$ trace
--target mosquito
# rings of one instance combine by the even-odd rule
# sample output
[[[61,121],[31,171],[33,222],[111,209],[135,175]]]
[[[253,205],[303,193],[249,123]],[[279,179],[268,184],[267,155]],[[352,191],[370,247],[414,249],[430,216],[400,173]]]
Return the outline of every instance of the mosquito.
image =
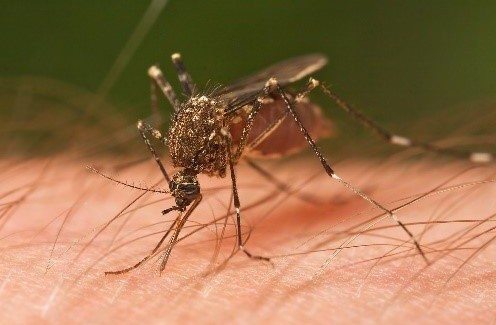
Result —
[[[288,86],[322,69],[327,63],[327,58],[320,54],[305,55],[278,63],[225,87],[209,92],[199,92],[187,70],[179,53],[171,55],[185,98],[179,98],[158,66],[151,66],[148,71],[151,82],[151,108],[154,116],[158,116],[158,90],[162,92],[174,110],[166,137],[155,127],[140,120],[137,124],[138,131],[159,167],[169,187],[168,193],[174,197],[176,204],[162,211],[163,215],[175,211],[179,212],[176,218],[152,251],[139,262],[125,269],[106,272],[106,274],[122,274],[135,269],[155,255],[170,235],[169,240],[161,259],[160,272],[164,269],[183,226],[202,200],[201,187],[198,180],[198,174],[224,178],[229,173],[232,186],[232,194],[236,217],[237,249],[253,259],[269,261],[268,257],[257,255],[248,250],[242,237],[241,227],[242,213],[235,167],[241,159],[247,160],[249,165],[281,189],[287,191],[289,187],[276,179],[251,159],[259,157],[281,157],[300,151],[309,146],[329,177],[386,214],[407,234],[424,260],[429,262],[415,236],[392,211],[337,174],[316,144],[315,140],[329,135],[330,122],[323,116],[321,108],[307,98],[314,89],[319,89],[355,120],[390,144],[406,147],[416,147],[424,150],[467,159],[475,163],[490,163],[493,159],[492,153],[484,152],[467,152],[441,148],[431,144],[419,142],[390,132],[344,101],[328,87],[314,78],[310,78],[305,88],[298,92],[289,91]],[[150,135],[168,148],[173,167],[178,171],[170,176],[150,140]]]

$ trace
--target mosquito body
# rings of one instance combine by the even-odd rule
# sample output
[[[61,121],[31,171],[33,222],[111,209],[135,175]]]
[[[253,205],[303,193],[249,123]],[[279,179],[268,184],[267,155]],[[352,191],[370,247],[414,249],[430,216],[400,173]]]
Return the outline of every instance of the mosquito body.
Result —
[[[236,213],[236,231],[238,248],[251,258],[265,260],[269,259],[253,254],[245,249],[241,231],[241,205],[236,182],[235,166],[242,159],[248,159],[249,164],[264,175],[264,171],[253,162],[249,157],[278,157],[297,152],[308,146],[318,158],[328,176],[388,215],[408,234],[423,258],[427,261],[423,251],[413,235],[393,212],[336,174],[315,144],[315,140],[330,134],[330,122],[324,118],[319,107],[308,100],[308,94],[320,86],[323,92],[354,118],[389,143],[402,146],[419,147],[423,149],[467,158],[475,162],[490,162],[493,156],[488,153],[468,153],[449,150],[422,143],[388,132],[345,102],[318,81],[311,77],[304,91],[291,94],[285,87],[321,69],[327,62],[326,56],[316,54],[302,56],[279,63],[226,87],[207,94],[199,94],[179,55],[174,53],[172,60],[176,68],[185,98],[180,101],[158,66],[152,66],[148,72],[151,79],[152,97],[152,111],[158,116],[157,97],[157,85],[174,109],[174,113],[166,138],[158,129],[141,121],[137,124],[139,132],[152,154],[169,186],[170,193],[175,199],[175,205],[163,211],[163,214],[178,210],[178,216],[151,253],[135,265],[119,271],[106,272],[109,274],[121,274],[134,269],[155,255],[167,237],[171,236],[162,257],[161,272],[164,268],[180,232],[186,221],[202,200],[201,188],[197,176],[202,173],[210,176],[225,177],[228,173],[231,177],[233,200]],[[148,134],[168,146],[173,167],[179,170],[170,177],[149,139]],[[287,189],[285,185],[267,177],[283,190]]]

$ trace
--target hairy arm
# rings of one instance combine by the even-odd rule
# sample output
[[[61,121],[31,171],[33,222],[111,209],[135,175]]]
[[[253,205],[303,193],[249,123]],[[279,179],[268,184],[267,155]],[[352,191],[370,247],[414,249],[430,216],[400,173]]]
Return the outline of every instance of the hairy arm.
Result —
[[[393,209],[414,234],[426,253],[430,266],[423,261],[404,232],[386,217],[321,174],[317,163],[305,160],[286,165],[269,167],[279,179],[291,185],[292,194],[283,193],[245,167],[238,168],[246,245],[252,252],[270,256],[273,264],[249,260],[244,254],[232,254],[235,241],[228,180],[201,179],[205,199],[181,232],[180,241],[173,251],[164,273],[159,277],[157,270],[164,246],[154,258],[135,270],[118,276],[104,276],[105,271],[123,269],[138,262],[151,251],[175,218],[174,214],[163,218],[159,212],[173,204],[167,194],[148,193],[117,185],[94,174],[87,173],[81,165],[59,157],[50,161],[2,162],[0,287],[1,317],[4,321],[21,322],[44,320],[57,321],[97,322],[234,321],[300,321],[311,320],[324,322],[403,321],[448,320],[490,322],[496,318],[495,284],[493,280],[495,251],[493,223],[495,186],[491,181],[494,171],[491,167],[469,168],[460,165],[438,166],[430,164],[363,163],[337,165],[341,174]],[[150,187],[156,183],[157,171],[148,163],[118,171],[120,180],[145,180],[139,187]],[[300,192],[315,199],[313,203],[301,199]],[[104,162],[101,166],[111,166],[113,162]]]

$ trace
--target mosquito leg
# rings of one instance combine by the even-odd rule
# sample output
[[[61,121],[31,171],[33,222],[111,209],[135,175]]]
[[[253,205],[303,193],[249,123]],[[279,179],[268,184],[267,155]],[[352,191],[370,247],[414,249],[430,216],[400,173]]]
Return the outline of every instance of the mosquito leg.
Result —
[[[146,135],[147,128],[144,123],[144,122],[140,120],[137,124],[137,127],[143,139],[149,150],[152,154],[163,175],[169,185],[170,182],[170,178],[154,148],[150,142]],[[160,133],[157,129],[156,131]]]
[[[164,145],[167,145],[167,138],[162,135],[161,131],[156,128],[153,127],[145,122],[139,119],[138,124],[141,124],[141,130],[148,133]]]
[[[239,142],[238,146],[232,160],[234,164],[239,160],[247,144],[248,138],[249,133],[253,125],[254,120],[257,115],[262,107],[263,101],[270,93],[272,90],[271,85],[267,83],[264,87],[262,91],[262,95],[257,98],[253,105],[252,109],[247,118],[246,124],[243,128],[241,136]]]
[[[296,95],[296,101],[300,101],[308,96],[310,93],[312,91],[321,84],[320,83],[318,80],[317,80],[313,78],[310,78],[305,90]]]
[[[293,105],[275,78],[271,78],[268,82],[270,84],[279,92],[285,103],[287,108],[293,117],[303,135],[322,165],[328,175],[332,178],[337,181],[360,197],[381,210],[392,218],[409,236],[425,261],[429,263],[424,253],[419,244],[413,235],[401,221],[397,217],[394,213],[364,193],[362,191],[338,176],[328,163],[322,154],[307,130],[301,121]]]
[[[285,113],[272,123],[252,141],[246,144],[246,151],[249,151],[255,148],[272,134],[286,119],[290,113],[286,109]],[[246,157],[245,160],[251,168],[277,187],[280,191],[291,195],[293,192],[288,185],[280,181],[252,160]],[[296,102],[300,101],[309,95],[310,92],[316,88],[319,84],[319,82],[311,77],[306,88],[295,97]],[[314,204],[322,204],[322,202],[313,196],[297,193],[296,196],[304,201]]]
[[[431,144],[419,142],[415,140],[402,136],[393,133],[388,131],[343,100],[329,88],[324,85],[321,85],[321,90],[336,103],[338,107],[342,109],[358,122],[376,134],[384,141],[390,144],[408,147],[413,147],[423,149],[423,150],[465,159],[475,163],[488,163],[494,161],[494,156],[488,152],[471,152],[441,148]]]
[[[251,142],[246,144],[246,150],[250,151],[255,148],[272,134],[285,120],[289,115],[289,111],[286,110],[284,114],[274,121],[262,132]],[[302,100],[308,96],[310,92],[316,88],[320,83],[316,80],[311,77],[305,90],[296,95],[295,100],[297,102]]]
[[[178,236],[184,225],[190,216],[200,203],[202,199],[202,195],[200,193],[188,210],[180,220],[171,238],[170,239],[165,251],[163,255],[161,265],[159,271],[160,275],[165,268],[165,267],[170,256],[171,252],[177,241]]]
[[[233,156],[231,152],[231,145],[229,145],[228,153],[233,191],[233,198],[236,211],[236,216],[237,220],[236,225],[238,244],[239,247],[248,257],[256,259],[270,261],[270,258],[254,255],[252,254],[244,248],[242,239],[241,228],[241,217],[239,196],[237,191],[236,178],[234,169],[234,165],[240,158],[247,144],[248,136],[253,124],[254,119],[262,107],[263,101],[274,89],[274,84],[268,81],[262,90],[261,94],[254,103],[251,111],[247,118],[247,121],[243,129],[238,146]],[[302,93],[305,96],[318,85],[311,79],[306,91]],[[272,129],[278,126],[281,123],[277,123]],[[230,142],[230,138],[228,138],[229,144]]]
[[[174,53],[171,57],[173,63],[176,69],[178,76],[180,82],[183,90],[186,96],[191,97],[195,90],[195,86],[190,75],[187,71],[182,59],[181,55],[178,53]]]
[[[157,84],[165,96],[173,107],[176,112],[179,108],[179,102],[173,89],[169,82],[165,78],[162,72],[158,67],[159,66],[153,65],[148,70],[148,74],[151,79]],[[152,95],[152,106],[153,104],[153,97]]]
[[[105,272],[105,275],[117,275],[126,273],[137,268],[148,260],[152,257],[153,257],[167,237],[174,228],[175,226],[179,221],[181,217],[181,213],[174,221],[155,247],[150,253],[140,261],[134,265],[130,267],[121,270],[115,271],[109,271]]]
[[[260,255],[255,255],[248,251],[244,246],[242,238],[241,225],[241,208],[237,186],[236,180],[236,176],[234,168],[235,160],[234,162],[233,157],[231,151],[231,141],[230,136],[227,134],[225,135],[228,140],[229,145],[228,148],[228,155],[230,172],[232,184],[233,201],[234,203],[236,214],[236,224],[237,244],[239,249],[243,252],[250,258],[259,260],[270,261],[269,257],[258,256]]]
[[[152,115],[152,119],[154,126],[159,127],[162,123],[162,118],[159,109],[157,90],[157,86],[155,81],[151,78],[150,79],[150,104]]]

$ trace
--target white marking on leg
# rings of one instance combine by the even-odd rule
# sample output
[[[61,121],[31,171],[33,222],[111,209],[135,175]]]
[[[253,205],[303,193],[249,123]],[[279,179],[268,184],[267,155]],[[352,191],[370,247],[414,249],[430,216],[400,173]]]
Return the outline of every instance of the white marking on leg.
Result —
[[[178,76],[181,83],[185,83],[187,79],[187,78],[186,74],[182,73]]]
[[[157,78],[161,76],[162,74],[160,70],[157,66],[151,66],[148,70],[148,75],[153,78]]]
[[[403,146],[409,146],[412,144],[411,140],[405,137],[400,136],[396,135],[392,135],[389,141],[392,144]]]
[[[321,83],[317,80],[313,78],[310,78],[309,81],[310,85],[309,88],[312,89],[313,89],[319,86],[320,84]]]
[[[175,53],[171,55],[171,57],[173,61],[177,61],[181,60],[181,54],[179,53]]]
[[[491,161],[494,159],[491,153],[483,152],[475,152],[470,155],[470,159],[472,162],[479,163],[486,163]]]
[[[266,88],[273,89],[278,83],[276,78],[272,77],[266,82],[265,86]]]
[[[156,139],[160,139],[162,136],[160,131],[156,129],[153,129],[151,133],[152,133],[152,134]]]

